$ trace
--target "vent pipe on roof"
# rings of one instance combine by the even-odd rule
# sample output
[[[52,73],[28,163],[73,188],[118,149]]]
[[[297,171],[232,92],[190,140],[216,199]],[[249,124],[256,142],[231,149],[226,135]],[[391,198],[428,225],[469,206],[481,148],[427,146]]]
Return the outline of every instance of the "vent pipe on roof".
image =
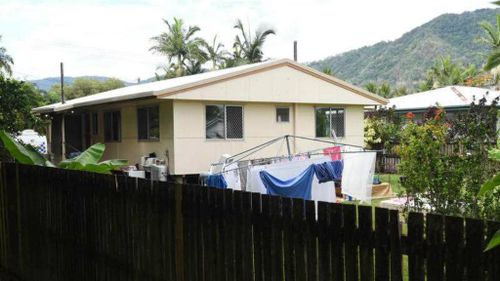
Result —
[[[294,61],[297,62],[297,41],[294,41]]]
[[[64,88],[64,77],[63,62],[60,62],[60,77],[61,93],[61,103],[63,104],[65,103]]]

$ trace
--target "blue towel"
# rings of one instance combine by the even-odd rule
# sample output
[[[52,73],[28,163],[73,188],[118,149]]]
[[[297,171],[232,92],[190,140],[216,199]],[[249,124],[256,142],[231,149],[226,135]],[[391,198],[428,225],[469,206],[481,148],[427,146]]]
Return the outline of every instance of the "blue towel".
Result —
[[[226,189],[227,187],[227,183],[224,178],[223,175],[219,174],[215,175],[208,175],[207,180],[207,186],[222,189]]]
[[[342,176],[343,167],[343,163],[340,159],[335,161],[331,161],[325,162],[321,164],[315,164],[315,169],[316,175],[319,181],[319,183],[322,183],[331,181],[340,180]]]
[[[314,165],[310,165],[309,167],[296,177],[286,180],[282,180],[275,177],[265,171],[261,171],[259,174],[262,181],[267,190],[267,193],[273,195],[278,195],[286,197],[298,198],[307,199],[311,199],[312,181],[315,173],[315,169]]]

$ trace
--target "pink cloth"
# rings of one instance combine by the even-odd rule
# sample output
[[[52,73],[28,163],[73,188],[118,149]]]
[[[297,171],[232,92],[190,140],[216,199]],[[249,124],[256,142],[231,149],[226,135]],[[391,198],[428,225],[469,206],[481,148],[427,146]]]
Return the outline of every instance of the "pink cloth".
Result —
[[[329,155],[333,161],[337,160],[341,160],[341,148],[340,146],[336,146],[334,147],[330,147],[323,150],[323,154],[325,155]]]

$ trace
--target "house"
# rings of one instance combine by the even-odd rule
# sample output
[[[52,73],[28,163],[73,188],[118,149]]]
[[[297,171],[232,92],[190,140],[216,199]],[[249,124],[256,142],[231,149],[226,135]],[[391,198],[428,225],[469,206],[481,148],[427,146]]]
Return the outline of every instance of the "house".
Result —
[[[280,59],[188,76],[126,87],[37,108],[33,112],[46,115],[52,119],[49,131],[49,147],[55,160],[62,159],[63,141],[66,157],[73,151],[81,151],[95,142],[106,143],[105,159],[115,158],[128,159],[131,164],[138,163],[141,156],[155,153],[157,157],[167,159],[170,173],[174,175],[196,174],[208,170],[210,164],[217,161],[222,154],[234,154],[277,137],[289,134],[308,137],[330,138],[333,129],[340,142],[363,145],[363,107],[368,106],[380,106],[386,104],[387,100],[350,84],[287,59]],[[294,141],[291,145],[292,152],[314,149],[319,144]]]
[[[405,115],[411,111],[414,115],[414,120],[422,120],[424,114],[430,106],[439,106],[445,109],[447,117],[452,119],[457,114],[468,110],[472,102],[476,102],[485,96],[487,105],[490,105],[495,98],[500,97],[500,92],[482,88],[463,86],[449,86],[445,87],[408,95],[389,99],[388,108],[394,107],[397,114]]]

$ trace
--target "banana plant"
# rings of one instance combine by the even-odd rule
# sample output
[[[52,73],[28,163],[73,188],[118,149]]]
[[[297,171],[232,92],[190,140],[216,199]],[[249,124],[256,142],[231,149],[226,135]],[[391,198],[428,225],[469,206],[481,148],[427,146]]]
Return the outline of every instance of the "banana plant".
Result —
[[[105,149],[105,145],[101,143],[97,143],[91,146],[77,157],[61,161],[58,165],[56,165],[46,159],[46,158],[30,145],[24,145],[18,142],[7,133],[4,131],[0,131],[0,138],[5,148],[14,159],[21,164],[34,165],[49,167],[58,167],[64,169],[84,171],[106,174],[111,174],[112,171],[127,165],[127,160],[116,159],[99,162],[104,154]]]

